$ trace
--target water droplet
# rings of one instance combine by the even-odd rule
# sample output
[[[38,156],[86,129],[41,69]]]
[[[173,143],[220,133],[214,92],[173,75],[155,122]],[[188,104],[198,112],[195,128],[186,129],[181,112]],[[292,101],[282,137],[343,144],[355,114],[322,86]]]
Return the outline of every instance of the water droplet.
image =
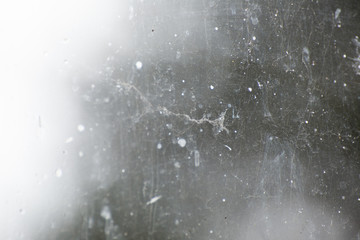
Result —
[[[335,12],[335,17],[334,15],[335,20],[338,18],[341,12],[341,9],[339,8],[337,8]]]
[[[200,154],[198,150],[195,150],[194,155],[195,167],[199,167],[200,163]]]
[[[186,140],[182,138],[180,138],[179,140],[178,138],[178,143],[180,147],[185,147],[186,143]]]

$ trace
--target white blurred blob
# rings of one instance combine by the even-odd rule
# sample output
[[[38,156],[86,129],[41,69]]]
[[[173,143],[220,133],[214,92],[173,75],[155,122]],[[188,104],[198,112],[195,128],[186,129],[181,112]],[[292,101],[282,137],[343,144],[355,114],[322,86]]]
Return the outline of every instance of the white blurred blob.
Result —
[[[110,220],[111,218],[111,212],[109,207],[108,206],[104,206],[101,211],[101,217],[102,217],[106,220]]]
[[[1,68],[0,107],[2,116],[0,120],[1,143],[0,158],[0,206],[2,207],[0,219],[0,239],[34,239],[38,238],[34,231],[42,228],[47,219],[55,219],[66,206],[77,197],[75,179],[66,168],[72,168],[72,163],[67,163],[66,167],[53,171],[64,162],[63,153],[73,140],[74,131],[73,126],[80,121],[79,111],[74,103],[74,93],[72,85],[72,74],[83,69],[93,69],[103,62],[101,54],[113,33],[109,30],[113,28],[118,15],[126,12],[128,8],[121,9],[117,0],[98,1],[94,0],[63,1],[49,0],[37,0],[33,1],[18,0],[14,1],[0,1],[0,64]],[[19,209],[26,209],[26,214],[19,214]],[[62,177],[61,186],[55,177]],[[64,177],[63,171],[70,173]],[[122,34],[127,30],[123,28]]]
[[[63,173],[62,174],[62,169],[58,168],[60,169],[57,169],[55,173],[56,177],[60,178],[61,177]]]
[[[179,146],[183,148],[183,146],[184,148],[186,144],[186,140],[182,138],[178,139],[178,142],[177,142]]]
[[[80,126],[79,124],[77,128],[79,132],[83,132],[85,129],[85,127],[84,126],[80,124]]]
[[[137,69],[140,70],[143,66],[142,62],[141,61],[137,61],[136,64],[135,64]]]

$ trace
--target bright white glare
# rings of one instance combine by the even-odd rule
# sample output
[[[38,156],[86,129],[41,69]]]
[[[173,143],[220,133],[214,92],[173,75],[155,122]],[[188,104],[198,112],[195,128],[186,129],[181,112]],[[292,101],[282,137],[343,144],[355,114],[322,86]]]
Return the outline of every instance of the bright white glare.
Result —
[[[69,137],[74,131],[78,117],[74,102],[71,98],[71,74],[80,67],[93,66],[95,60],[103,49],[103,43],[109,42],[114,21],[120,13],[119,4],[114,0],[65,0],[61,1],[49,0],[37,0],[33,1],[19,0],[0,2],[0,64],[1,68],[0,107],[1,111],[0,126],[1,137],[0,164],[0,204],[1,208],[0,225],[0,239],[31,239],[31,229],[40,229],[37,224],[44,224],[44,219],[50,216],[60,208],[74,197],[71,187],[67,188],[60,185],[73,181],[68,174],[63,175],[64,169],[58,169],[59,164],[64,160],[61,155],[66,142],[71,142]],[[71,190],[67,194],[64,189]]]

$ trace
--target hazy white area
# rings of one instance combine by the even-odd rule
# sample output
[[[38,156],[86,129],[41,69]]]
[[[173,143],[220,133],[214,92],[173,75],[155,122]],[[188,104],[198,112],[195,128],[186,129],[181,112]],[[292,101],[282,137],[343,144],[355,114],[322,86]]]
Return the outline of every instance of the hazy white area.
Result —
[[[1,139],[0,162],[0,207],[1,211],[0,224],[0,239],[29,239],[33,231],[40,231],[45,218],[62,212],[58,210],[65,205],[71,205],[71,200],[76,197],[76,185],[68,183],[75,182],[75,174],[71,173],[71,162],[65,160],[66,153],[62,151],[64,144],[76,144],[80,124],[78,110],[71,94],[71,74],[80,69],[98,67],[100,53],[111,39],[114,22],[117,18],[119,6],[115,9],[115,1],[100,1],[92,0],[66,1],[43,0],[29,1],[21,0],[19,1],[1,1],[0,6],[0,58],[1,70],[0,105],[1,112],[0,125]]]

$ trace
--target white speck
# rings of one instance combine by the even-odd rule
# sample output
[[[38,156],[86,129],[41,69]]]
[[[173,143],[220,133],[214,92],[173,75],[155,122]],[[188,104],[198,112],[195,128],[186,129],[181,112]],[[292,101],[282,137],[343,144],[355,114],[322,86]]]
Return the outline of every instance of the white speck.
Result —
[[[214,89],[214,86],[212,85],[211,84],[209,88],[212,90]]]
[[[256,40],[256,36],[254,36],[251,38],[255,41]]]
[[[123,172],[121,173],[125,173],[126,170],[124,169],[120,170]]]
[[[177,144],[178,143],[180,147],[185,147],[186,143],[186,140],[182,138],[178,139],[178,140]]]
[[[157,144],[157,149],[161,150],[160,149],[162,148],[162,144],[160,143]]]
[[[83,132],[85,129],[85,127],[84,126],[80,124],[80,126],[79,124],[77,128],[79,132]]]
[[[344,200],[347,198],[344,196],[341,197],[343,201]]]
[[[345,146],[342,147],[345,151],[346,147]]]
[[[175,168],[180,168],[181,166],[179,162],[175,162],[174,164]]]
[[[345,83],[342,85],[345,87],[348,85]]]
[[[252,92],[253,89],[250,87],[248,89],[249,92]]]
[[[183,78],[182,83],[185,83],[185,80]]]
[[[225,202],[227,200],[224,198],[223,197],[222,202]]]
[[[61,168],[57,169],[55,173],[56,177],[60,178],[62,175],[63,174],[61,169],[59,169]]]
[[[179,225],[180,222],[177,218],[174,223],[176,224],[174,225]]]
[[[356,199],[360,202],[360,198]]]
[[[71,143],[73,141],[73,137],[70,137],[66,139],[65,143]]]
[[[229,149],[230,152],[232,150],[231,147],[227,146],[229,145],[224,145],[225,147]]]
[[[136,64],[135,64],[137,69],[140,70],[141,69],[143,65],[141,61],[137,61]]]
[[[174,36],[175,37],[179,36],[175,33]]]
[[[213,28],[217,31],[218,31],[218,27]]]
[[[339,8],[337,8],[335,12],[335,21],[339,16],[340,12],[341,14],[341,9]]]
[[[151,200],[147,202],[146,205],[148,205],[152,204],[156,202],[163,197],[160,195],[158,196],[156,196],[151,199],[149,199]]]
[[[343,58],[346,58],[348,56],[345,54],[343,54]]]
[[[104,206],[101,211],[101,215],[100,213],[101,217],[102,217],[106,220],[110,220],[111,218],[111,212],[109,207],[108,206]]]
[[[209,233],[212,234],[213,232],[213,230],[210,230]]]
[[[196,150],[195,149],[194,154],[195,167],[199,167],[200,163],[200,154],[198,150]]]
[[[308,121],[306,119],[305,123],[308,124]]]
[[[130,212],[130,216],[134,216],[134,213],[132,212]]]
[[[83,157],[84,155],[84,154],[81,150],[78,154],[79,157]]]
[[[198,130],[201,132],[203,132],[203,129],[201,128]]]

